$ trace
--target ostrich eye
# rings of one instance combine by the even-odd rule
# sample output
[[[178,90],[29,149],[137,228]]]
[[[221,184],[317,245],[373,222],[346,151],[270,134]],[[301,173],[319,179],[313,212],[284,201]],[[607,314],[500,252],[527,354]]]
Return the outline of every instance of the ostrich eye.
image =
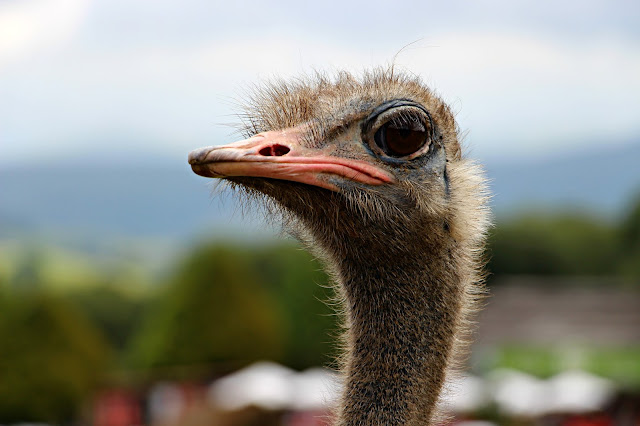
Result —
[[[391,119],[384,124],[375,132],[374,137],[375,144],[386,154],[392,157],[404,157],[415,153],[428,144],[430,133],[427,124],[418,117],[411,114]]]

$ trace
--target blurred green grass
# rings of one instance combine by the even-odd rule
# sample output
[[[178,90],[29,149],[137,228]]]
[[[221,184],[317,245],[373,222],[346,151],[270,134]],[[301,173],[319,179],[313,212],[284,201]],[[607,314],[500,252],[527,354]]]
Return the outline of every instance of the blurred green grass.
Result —
[[[484,365],[486,369],[505,368],[517,370],[542,378],[548,378],[567,370],[574,369],[580,369],[611,380],[620,386],[636,389],[640,389],[640,345],[633,345],[618,347],[572,346],[560,347],[544,347],[519,344],[521,345],[502,345],[494,348],[490,361]]]

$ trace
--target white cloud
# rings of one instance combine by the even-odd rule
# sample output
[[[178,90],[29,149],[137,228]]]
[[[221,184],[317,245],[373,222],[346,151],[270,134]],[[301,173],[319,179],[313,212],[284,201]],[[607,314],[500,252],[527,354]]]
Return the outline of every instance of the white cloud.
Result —
[[[640,134],[640,48],[640,44],[610,39],[603,39],[579,45],[541,38],[525,37],[514,34],[468,34],[444,36],[438,39],[437,46],[403,59],[409,69],[422,72],[433,85],[460,109],[463,127],[470,129],[470,139],[481,142],[485,151],[515,153],[547,151],[559,144],[594,143],[628,138]]]
[[[153,149],[171,153],[185,152],[199,143],[229,142],[231,130],[217,124],[234,122],[232,101],[249,85],[275,76],[290,77],[318,69],[332,71],[346,68],[353,71],[390,62],[399,48],[408,42],[402,37],[389,39],[381,49],[376,43],[330,35],[311,31],[272,28],[262,36],[213,31],[196,38],[154,40],[150,35],[139,41],[132,26],[128,36],[114,44],[103,44],[118,27],[106,25],[97,42],[85,32],[95,31],[100,20],[93,16],[93,26],[82,25],[83,0],[67,0],[69,11],[63,21],[70,25],[53,24],[45,31],[24,30],[37,39],[48,32],[56,43],[69,42],[55,55],[34,55],[3,71],[0,86],[0,134],[10,145],[6,152],[14,158],[32,158],[35,150],[46,156],[54,152],[95,149],[95,140],[111,139],[110,147],[115,150],[138,146],[140,150]],[[483,156],[518,155],[549,151],[559,146],[622,139],[640,134],[640,40],[599,35],[577,39],[543,33],[535,35],[508,28],[478,28],[434,32],[397,55],[397,65],[422,76],[458,110],[462,129],[467,129],[476,154]],[[32,24],[46,16],[44,2],[30,2],[31,11]],[[34,52],[46,45],[32,40],[16,51]],[[131,10],[126,25],[133,25],[137,11]],[[364,29],[356,23],[353,33]]]
[[[23,0],[19,1],[0,2],[0,69],[6,64],[34,53],[42,49],[60,44],[72,38],[81,23],[87,8],[87,0]]]

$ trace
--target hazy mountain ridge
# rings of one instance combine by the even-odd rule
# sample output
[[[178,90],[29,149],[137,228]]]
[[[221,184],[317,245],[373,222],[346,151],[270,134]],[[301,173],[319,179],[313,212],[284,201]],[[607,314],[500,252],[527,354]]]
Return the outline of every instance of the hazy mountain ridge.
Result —
[[[599,215],[608,218],[615,218],[625,214],[630,205],[640,194],[640,143],[635,143],[610,147],[603,143],[600,149],[577,153],[564,153],[554,157],[537,158],[529,161],[499,162],[488,162],[486,166],[491,182],[495,211],[498,216],[531,208],[559,210],[571,209]]]
[[[61,161],[53,163],[0,169],[0,238],[23,233],[72,230],[80,234],[124,235],[181,239],[192,237],[208,229],[233,235],[235,231],[247,228],[247,223],[233,197],[211,197],[211,182],[193,174],[183,157],[146,159],[143,166],[119,163],[115,160],[96,164],[89,161]],[[574,155],[566,154],[553,158],[513,162],[487,162],[486,166],[491,182],[494,208],[498,216],[532,207],[538,209],[580,209],[607,217],[616,217],[622,214],[632,198],[640,193],[640,143]],[[267,232],[253,224],[253,232]]]

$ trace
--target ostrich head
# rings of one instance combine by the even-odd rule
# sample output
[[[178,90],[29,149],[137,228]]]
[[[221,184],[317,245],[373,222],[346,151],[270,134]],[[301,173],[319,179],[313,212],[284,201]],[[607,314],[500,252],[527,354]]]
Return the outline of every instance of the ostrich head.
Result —
[[[484,181],[477,167],[462,158],[456,123],[450,109],[415,77],[379,70],[358,79],[344,72],[331,80],[322,76],[269,86],[254,94],[244,113],[246,139],[224,146],[202,148],[188,155],[194,172],[205,177],[222,178],[252,194],[261,196],[278,206],[293,223],[295,232],[314,252],[324,258],[344,300],[347,328],[346,389],[338,420],[345,424],[422,424],[432,418],[433,409],[446,373],[466,329],[464,325],[477,289],[480,252],[488,222]]]
[[[358,80],[345,72],[333,80],[321,76],[288,84],[281,82],[257,92],[245,108],[245,140],[224,146],[202,148],[191,153],[188,159],[195,173],[208,177],[221,178],[266,195],[310,228],[346,237],[365,237],[366,231],[384,230],[386,226],[408,225],[414,230],[425,219],[440,219],[444,229],[450,226],[448,218],[453,212],[450,169],[462,158],[456,125],[450,109],[416,78],[377,70]],[[386,233],[384,238],[387,246],[395,233]]]

